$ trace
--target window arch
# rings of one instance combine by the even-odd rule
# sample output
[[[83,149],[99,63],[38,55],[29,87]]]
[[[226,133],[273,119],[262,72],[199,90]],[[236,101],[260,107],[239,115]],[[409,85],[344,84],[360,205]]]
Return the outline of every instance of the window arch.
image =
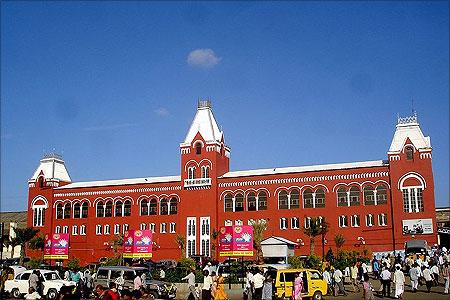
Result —
[[[315,195],[315,207],[322,208],[326,207],[325,206],[325,191],[321,188],[320,188],[316,190]]]
[[[162,200],[161,198],[160,205],[160,215],[168,215],[168,200],[164,198]]]
[[[104,216],[107,217],[112,217],[112,213],[113,207],[112,201],[108,200],[110,201],[106,201],[105,208],[105,212]]]
[[[280,191],[278,195],[278,205],[279,209],[288,209],[288,195],[286,191]]]
[[[338,206],[348,206],[347,192],[345,188],[343,187],[341,187],[337,190]]]
[[[364,199],[364,205],[375,205],[375,198],[374,187],[370,185],[366,185],[363,189]]]
[[[258,193],[257,206],[259,211],[260,210],[267,210],[267,196],[266,192],[262,191]]]
[[[293,189],[290,193],[290,209],[295,208],[299,208],[299,199],[300,195],[298,190],[297,189]]]
[[[201,169],[201,174],[202,172],[201,177],[204,178],[209,178],[209,166],[202,166]]]
[[[147,216],[149,213],[149,203],[147,199],[143,199],[140,203],[140,215],[143,216]]]
[[[66,203],[64,206],[63,218],[65,219],[69,219],[71,214],[71,205],[70,203]]]
[[[39,185],[39,189],[40,187],[41,189],[44,188],[44,177],[42,176],[40,176],[38,180]]]
[[[150,200],[149,211],[149,215],[157,215],[157,200],[153,198],[153,199]]]
[[[198,141],[195,145],[196,153],[197,155],[201,154],[202,148],[202,144],[199,142]]]
[[[350,195],[349,193],[350,199],[350,206],[356,206],[360,205],[360,191],[359,187],[355,186],[352,186],[350,189]]]
[[[62,219],[63,217],[63,205],[60,203],[59,202],[56,206],[56,219]]]
[[[252,192],[247,195],[247,210],[250,211],[256,211],[257,209],[257,205],[256,207],[257,202],[256,200],[256,196],[254,192]]]
[[[96,207],[96,217],[104,217],[104,203],[102,201],[98,201],[100,202],[97,202]]]
[[[377,204],[387,204],[387,190],[386,185],[382,184],[381,184],[376,187],[376,194]]]
[[[174,197],[172,198],[171,199],[169,205],[169,213],[170,215],[174,215],[177,214],[177,202],[178,202],[176,198]]]
[[[233,202],[232,195],[230,194],[226,194],[224,198],[224,211],[227,212],[232,212],[233,210]]]
[[[113,214],[117,217],[122,217],[123,215],[123,205],[122,201],[117,201],[115,204],[115,214]]]
[[[73,209],[73,218],[81,218],[81,207],[80,203],[75,203]]]
[[[188,170],[188,179],[195,179],[196,177],[196,168],[194,167],[189,167]]]
[[[308,188],[303,191],[303,194],[304,208],[313,208],[313,194],[312,190]]]
[[[406,159],[409,160],[413,160],[413,158],[414,148],[411,146],[406,146],[405,149]]]
[[[83,203],[81,207],[81,218],[87,218],[88,216],[88,202],[83,202]]]
[[[235,196],[235,211],[244,211],[244,198],[242,194],[240,193]]]
[[[125,200],[124,203],[123,215],[126,216],[131,216],[131,201],[129,200]]]

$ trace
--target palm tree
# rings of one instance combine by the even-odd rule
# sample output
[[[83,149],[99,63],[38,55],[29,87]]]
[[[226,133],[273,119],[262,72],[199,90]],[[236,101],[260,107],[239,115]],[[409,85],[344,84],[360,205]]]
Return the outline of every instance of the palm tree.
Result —
[[[256,260],[257,264],[263,264],[264,262],[262,248],[261,243],[264,237],[264,233],[267,228],[267,222],[265,219],[261,219],[253,222],[252,226],[253,228],[253,241],[254,247],[256,250]]]
[[[217,259],[216,254],[217,243],[217,239],[219,235],[219,231],[214,228],[213,229],[211,235],[212,239],[211,246],[212,253],[212,257],[215,261]]]
[[[124,240],[123,234],[119,233],[120,234],[117,234],[115,238],[110,241],[109,244],[110,245],[112,250],[113,250],[115,256],[116,256],[119,249],[119,248],[123,246]]]
[[[32,227],[29,227],[25,228],[13,228],[14,231],[19,245],[21,246],[19,264],[23,266],[23,261],[25,256],[26,248],[26,246],[30,240],[31,240],[36,236],[39,231],[38,229],[30,228]]]
[[[341,247],[342,247],[345,242],[345,239],[343,235],[341,234],[337,234],[334,239],[337,249],[337,252],[339,252]]]
[[[308,228],[303,228],[303,233],[309,237],[310,239],[310,255],[314,255],[315,245],[315,237],[321,235],[322,235],[323,238],[327,232],[329,227],[327,223],[320,218],[315,217],[311,217],[309,225]]]
[[[178,246],[181,250],[181,258],[184,258],[185,256],[185,251],[186,239],[184,235],[178,234],[177,234],[175,238],[175,240]]]
[[[40,250],[42,254],[42,258],[44,254],[45,243],[45,239],[44,235],[41,234],[41,235],[34,237],[31,241],[30,239],[29,245],[30,249],[36,250]]]

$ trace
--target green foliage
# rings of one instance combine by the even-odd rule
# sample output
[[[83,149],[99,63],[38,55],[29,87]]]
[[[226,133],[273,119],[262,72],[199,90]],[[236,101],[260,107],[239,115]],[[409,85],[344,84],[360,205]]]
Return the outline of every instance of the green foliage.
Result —
[[[291,256],[289,257],[288,258],[288,264],[289,264],[291,268],[296,269],[305,267],[304,266],[304,260],[300,257],[302,256]]]
[[[175,240],[178,246],[181,250],[181,257],[185,257],[185,253],[186,239],[184,235],[178,234],[177,234],[175,238]]]
[[[338,250],[339,253],[341,247],[344,245],[345,241],[345,239],[343,235],[341,234],[337,234],[334,239],[336,246]]]
[[[264,219],[260,219],[255,221],[254,221],[252,225],[253,229],[253,244],[254,248],[256,251],[256,260],[257,264],[261,264],[264,262],[262,248],[261,243],[264,238],[264,233],[266,230],[268,225],[266,220]]]
[[[31,240],[30,239],[29,245],[30,249],[37,250],[39,250],[44,251],[45,243],[45,239],[44,235],[40,234],[42,235],[36,236]]]
[[[103,265],[108,266],[120,266],[122,261],[122,259],[121,255],[117,255],[113,257],[109,257],[104,261]]]
[[[28,228],[13,228],[14,232],[15,232],[16,238],[15,238],[20,246],[21,246],[20,256],[20,260],[19,264],[23,266],[23,260],[25,256],[25,252],[26,246],[30,240],[31,240],[36,236],[39,231],[38,229],[35,229],[31,227],[26,227]]]
[[[120,248],[121,249],[123,245],[124,241],[124,239],[123,234],[119,233],[120,234],[115,235],[114,239],[112,239],[109,243],[111,246],[115,255],[116,257]]]
[[[74,257],[72,257],[67,263],[67,267],[72,270],[76,270],[80,269],[80,260],[78,258]]]
[[[196,268],[196,261],[191,258],[182,258],[179,262],[181,267],[187,270],[194,269]]]
[[[335,258],[334,254],[331,248],[330,247],[326,254],[325,258],[325,262],[326,261],[332,264],[334,262]]]
[[[44,262],[41,258],[33,258],[25,264],[28,269],[36,269],[40,267]]]
[[[320,257],[315,255],[311,255],[307,257],[305,262],[305,266],[308,268],[319,270],[321,270],[321,268],[322,262]]]

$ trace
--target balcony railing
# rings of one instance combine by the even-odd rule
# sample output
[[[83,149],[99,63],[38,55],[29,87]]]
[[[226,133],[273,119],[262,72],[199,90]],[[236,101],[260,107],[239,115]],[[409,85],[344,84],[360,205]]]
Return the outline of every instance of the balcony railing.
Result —
[[[198,178],[194,179],[185,179],[184,182],[184,186],[185,188],[196,187],[211,186],[211,178]]]

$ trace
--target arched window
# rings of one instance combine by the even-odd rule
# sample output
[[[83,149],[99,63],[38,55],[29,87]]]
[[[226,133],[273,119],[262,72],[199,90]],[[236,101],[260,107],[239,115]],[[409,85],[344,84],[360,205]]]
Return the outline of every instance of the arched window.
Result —
[[[325,206],[325,193],[323,189],[320,188],[316,190],[315,195],[315,207],[318,208],[324,208]]]
[[[168,203],[167,199],[163,198],[160,203],[160,215],[168,215]]]
[[[41,188],[44,188],[44,177],[42,176],[40,176],[38,180],[39,184],[40,189]]]
[[[118,217],[122,217],[123,215],[123,203],[121,201],[117,201],[115,205],[115,216]]]
[[[129,200],[125,200],[124,205],[124,216],[131,216],[131,201]]]
[[[337,190],[338,206],[348,206],[347,193],[346,189],[343,187],[341,187]]]
[[[374,189],[373,186],[367,185],[363,188],[364,200],[364,205],[375,205]]]
[[[232,195],[230,194],[226,194],[224,198],[224,211],[227,212],[232,212],[233,210],[233,202]]]
[[[105,205],[105,217],[112,217],[112,213],[113,207],[112,201],[107,201]]]
[[[62,219],[63,217],[63,207],[61,203],[60,203],[56,205],[56,219]]]
[[[194,167],[189,167],[188,170],[188,179],[195,179],[196,177],[196,173],[195,175],[196,168]]]
[[[405,149],[406,159],[409,160],[413,160],[413,156],[414,150],[412,146],[406,146]]]
[[[303,194],[304,208],[312,208],[313,206],[313,194],[312,190],[308,188],[303,191]]]
[[[147,199],[143,199],[140,204],[140,215],[143,216],[147,216],[149,213],[149,203]]]
[[[202,145],[199,141],[195,146],[196,152],[197,155],[201,154],[202,149]]]
[[[297,189],[293,189],[290,193],[290,209],[295,208],[299,208],[299,191]]]
[[[64,214],[63,218],[65,219],[69,219],[71,214],[71,207],[70,203],[66,203],[64,206]]]
[[[255,193],[252,192],[247,195],[247,210],[250,211],[256,211],[256,198]]]
[[[73,212],[73,218],[80,218],[81,216],[81,205],[79,203],[75,203],[74,205]]]
[[[288,195],[286,191],[280,191],[278,195],[278,205],[279,209],[288,209],[289,204],[288,203]]]
[[[258,210],[267,210],[267,196],[266,192],[262,191],[258,193],[258,201],[257,199],[258,205]]]
[[[202,178],[209,178],[209,167],[207,166],[202,166],[201,168],[202,174]]]
[[[350,189],[350,206],[356,206],[360,205],[360,191],[359,187],[353,186]]]
[[[104,217],[104,203],[102,201],[98,201],[100,202],[97,202],[96,207],[96,217]]]
[[[387,204],[387,189],[385,185],[383,184],[381,184],[376,187],[376,192],[377,204]]]
[[[244,211],[244,199],[243,195],[239,193],[235,197],[235,211]]]
[[[88,216],[88,202],[83,202],[83,203],[81,207],[81,218],[87,218]]]
[[[149,215],[157,215],[157,200],[155,199],[151,199],[150,202],[149,211]]]
[[[174,215],[177,214],[177,200],[174,196],[173,198],[171,198],[169,205],[169,213],[170,215]]]

